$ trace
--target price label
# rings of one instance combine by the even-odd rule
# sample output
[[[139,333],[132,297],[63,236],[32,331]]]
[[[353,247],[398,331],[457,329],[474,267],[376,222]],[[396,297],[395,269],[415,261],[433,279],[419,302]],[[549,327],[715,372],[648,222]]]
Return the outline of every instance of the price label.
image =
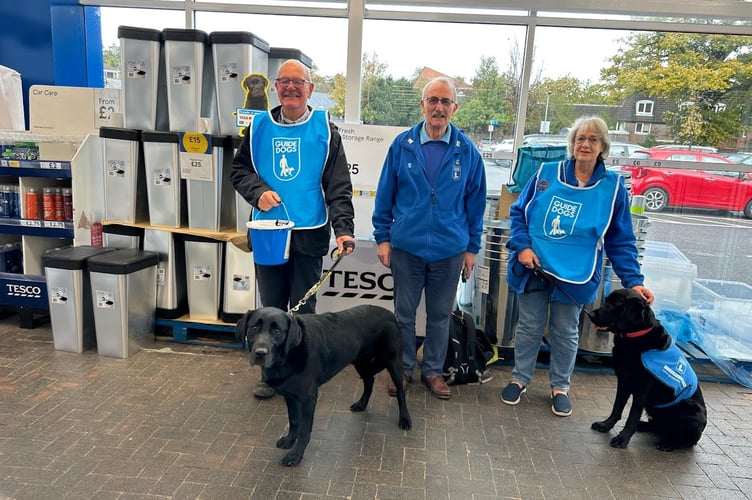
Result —
[[[62,221],[45,221],[44,220],[43,225],[45,228],[54,229],[65,229],[65,223]]]
[[[211,145],[210,138],[203,134],[196,132],[183,132],[181,140],[182,151],[190,153],[205,154],[209,153],[210,143]]]
[[[42,227],[42,222],[38,220],[26,219],[22,219],[20,220],[20,224],[21,226],[30,227],[34,227],[38,228]]]
[[[39,164],[41,169],[48,169],[61,170],[62,168],[62,164],[61,162],[51,161],[40,161]]]

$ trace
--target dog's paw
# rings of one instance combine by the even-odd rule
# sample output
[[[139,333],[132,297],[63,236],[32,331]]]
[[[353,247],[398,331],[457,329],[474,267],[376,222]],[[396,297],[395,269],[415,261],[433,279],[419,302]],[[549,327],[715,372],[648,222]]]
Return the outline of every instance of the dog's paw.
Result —
[[[367,406],[367,402],[363,402],[359,400],[351,405],[349,409],[353,412],[361,412],[365,410]]]
[[[411,418],[408,416],[401,417],[399,419],[398,426],[399,424],[400,429],[405,430],[410,430],[412,426]]]
[[[282,449],[288,449],[292,448],[295,443],[296,439],[293,435],[288,434],[288,435],[282,437],[276,442],[276,447]]]
[[[281,461],[282,465],[287,467],[296,466],[301,462],[303,457],[303,453],[294,450],[285,454]]]
[[[659,441],[655,444],[655,448],[660,451],[669,452],[673,451],[676,448],[672,445],[664,442]]]
[[[627,448],[628,445],[631,438],[631,436],[626,436],[621,433],[612,438],[609,443],[611,447],[618,448]]]
[[[591,429],[595,430],[599,432],[604,433],[608,432],[614,427],[614,423],[608,420],[601,421],[595,422],[591,424]]]

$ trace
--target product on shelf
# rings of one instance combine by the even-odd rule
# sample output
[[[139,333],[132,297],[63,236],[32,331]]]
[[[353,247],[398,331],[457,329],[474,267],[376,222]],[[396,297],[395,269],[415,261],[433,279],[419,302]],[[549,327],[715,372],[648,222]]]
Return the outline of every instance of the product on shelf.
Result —
[[[37,188],[33,187],[28,187],[26,191],[25,200],[26,213],[25,216],[26,219],[33,219],[37,220],[40,218],[39,209],[39,194]]]

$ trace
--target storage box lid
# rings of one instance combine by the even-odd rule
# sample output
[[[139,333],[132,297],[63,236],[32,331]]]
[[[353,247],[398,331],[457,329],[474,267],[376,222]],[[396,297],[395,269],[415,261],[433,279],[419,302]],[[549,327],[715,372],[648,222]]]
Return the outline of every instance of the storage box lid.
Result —
[[[101,138],[134,141],[140,141],[140,130],[134,129],[110,127],[100,127],[99,131],[99,135]]]
[[[134,249],[119,249],[112,252],[91,257],[87,262],[89,271],[107,274],[129,274],[151,266],[156,266],[159,261],[158,253],[145,251]]]
[[[126,26],[118,26],[118,38],[134,39],[136,40],[155,41],[160,42],[162,39],[162,32],[159,30],[147,28]]]
[[[58,248],[48,250],[42,254],[41,258],[43,267],[48,268],[71,270],[81,270],[87,268],[87,260],[91,257],[105,253],[114,252],[114,248],[83,246],[68,247]]]
[[[201,30],[195,29],[166,28],[162,30],[162,37],[165,42],[173,41],[182,42],[196,42],[204,44],[208,43],[208,37],[207,33]]]
[[[263,51],[268,53],[270,49],[268,42],[258,37],[252,33],[244,31],[219,31],[213,32],[209,35],[209,43],[214,44],[244,44],[251,45]]]

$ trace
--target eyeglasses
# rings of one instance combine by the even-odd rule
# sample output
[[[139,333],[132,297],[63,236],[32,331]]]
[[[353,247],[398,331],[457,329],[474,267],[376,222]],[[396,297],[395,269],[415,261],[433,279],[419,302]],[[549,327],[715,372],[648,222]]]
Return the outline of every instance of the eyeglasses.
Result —
[[[432,97],[424,97],[422,100],[433,106],[438,105],[436,104],[440,103],[444,106],[449,106],[455,103],[452,99],[446,98],[439,98],[434,96]]]
[[[601,142],[601,139],[597,137],[593,136],[591,137],[577,136],[575,139],[575,143],[578,144],[582,144],[587,141],[590,145],[595,145]]]
[[[293,79],[287,78],[278,78],[274,81],[284,87],[285,87],[292,83],[295,88],[302,88],[305,84],[312,83],[309,81],[304,79],[294,78]]]

